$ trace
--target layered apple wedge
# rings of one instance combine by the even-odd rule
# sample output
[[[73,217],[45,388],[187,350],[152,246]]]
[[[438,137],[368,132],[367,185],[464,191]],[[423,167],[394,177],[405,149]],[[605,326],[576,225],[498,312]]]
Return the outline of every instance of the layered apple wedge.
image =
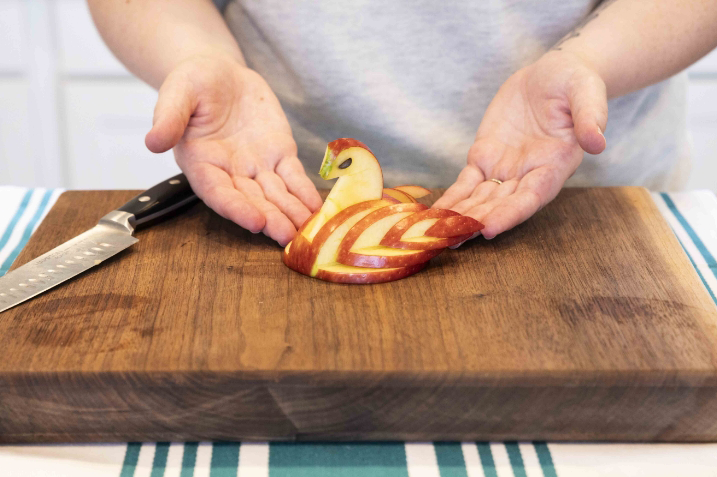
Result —
[[[344,138],[329,143],[320,171],[321,177],[328,180],[338,178],[322,207],[301,226],[294,240],[286,246],[283,256],[284,263],[294,270],[306,275],[333,282],[346,283],[378,283],[400,279],[420,271],[434,257],[450,246],[458,244],[475,235],[483,226],[480,222],[450,210],[430,209],[415,200],[430,193],[427,189],[412,185],[384,189],[380,165],[371,151],[359,140]]]

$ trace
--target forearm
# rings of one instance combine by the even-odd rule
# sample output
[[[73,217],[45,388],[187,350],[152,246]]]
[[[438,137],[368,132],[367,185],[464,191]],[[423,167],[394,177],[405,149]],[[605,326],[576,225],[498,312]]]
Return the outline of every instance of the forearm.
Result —
[[[717,45],[717,1],[712,0],[604,0],[603,4],[578,27],[559,42],[553,49],[575,54],[591,65],[606,83],[608,97],[617,97],[662,80],[682,70],[706,54]]]
[[[97,27],[108,46],[130,71],[157,89],[166,77],[178,64],[194,56],[213,54],[227,55],[244,64],[242,53],[220,14],[210,0],[88,0],[89,7]]]

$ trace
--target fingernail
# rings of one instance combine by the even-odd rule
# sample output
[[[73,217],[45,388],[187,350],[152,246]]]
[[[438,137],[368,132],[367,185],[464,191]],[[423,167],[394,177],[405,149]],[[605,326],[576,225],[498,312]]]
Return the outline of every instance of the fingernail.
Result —
[[[602,130],[601,130],[600,126],[597,126],[598,131],[600,135],[604,138],[605,137]]]

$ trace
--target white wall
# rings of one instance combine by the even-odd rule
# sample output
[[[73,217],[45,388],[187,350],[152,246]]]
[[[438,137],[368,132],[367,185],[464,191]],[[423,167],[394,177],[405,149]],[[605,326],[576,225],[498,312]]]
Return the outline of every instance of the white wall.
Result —
[[[717,50],[715,50],[690,68],[689,73],[690,83],[688,93],[688,126],[692,141],[693,168],[688,185],[690,189],[705,188],[717,192]]]
[[[156,92],[131,76],[103,44],[92,22],[84,0],[0,0],[0,184],[31,185],[76,188],[145,188],[179,172],[170,152],[156,156],[144,148],[144,135],[150,130]]]
[[[92,23],[84,0],[0,0],[0,184],[78,188],[145,188],[179,171],[170,153],[155,155],[145,149],[143,139],[150,127],[156,92],[132,77],[104,46]],[[693,141],[693,171],[688,187],[717,190],[717,50],[690,69],[689,126]]]

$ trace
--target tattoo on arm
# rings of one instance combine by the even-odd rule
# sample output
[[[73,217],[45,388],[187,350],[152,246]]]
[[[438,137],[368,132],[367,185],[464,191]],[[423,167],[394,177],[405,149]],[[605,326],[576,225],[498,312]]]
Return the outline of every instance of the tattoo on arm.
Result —
[[[579,37],[582,29],[589,23],[599,16],[608,6],[617,0],[603,0],[581,23],[562,38],[553,46],[551,50],[561,50],[561,45],[573,38]]]

